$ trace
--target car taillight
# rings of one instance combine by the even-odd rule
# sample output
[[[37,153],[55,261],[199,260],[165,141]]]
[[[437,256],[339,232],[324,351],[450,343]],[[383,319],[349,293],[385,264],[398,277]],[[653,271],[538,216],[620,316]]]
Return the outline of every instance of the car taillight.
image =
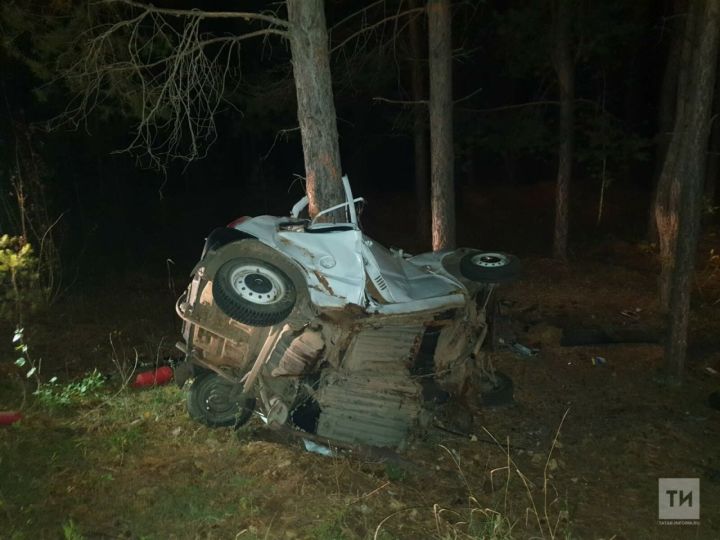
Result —
[[[229,223],[227,226],[229,228],[235,228],[236,226],[241,224],[247,220],[252,218],[249,216],[242,216]]]

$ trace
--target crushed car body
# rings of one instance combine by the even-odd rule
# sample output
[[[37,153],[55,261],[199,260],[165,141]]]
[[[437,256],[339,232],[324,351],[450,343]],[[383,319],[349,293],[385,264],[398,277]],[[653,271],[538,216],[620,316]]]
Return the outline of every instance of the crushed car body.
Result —
[[[402,448],[412,432],[428,424],[437,401],[459,393],[475,377],[491,391],[507,392],[510,381],[487,365],[482,348],[488,333],[488,316],[497,284],[515,278],[519,264],[513,256],[463,248],[410,256],[399,250],[389,250],[361,232],[356,206],[364,201],[353,197],[347,177],[343,178],[346,202],[323,211],[312,220],[299,218],[307,204],[306,196],[294,206],[289,217],[261,216],[241,219],[210,234],[187,291],[178,299],[177,312],[183,320],[185,363],[175,369],[178,382],[193,378],[188,397],[189,414],[208,426],[242,426],[256,411],[270,427],[287,427],[336,443]],[[328,215],[343,214],[343,220],[326,221]]]

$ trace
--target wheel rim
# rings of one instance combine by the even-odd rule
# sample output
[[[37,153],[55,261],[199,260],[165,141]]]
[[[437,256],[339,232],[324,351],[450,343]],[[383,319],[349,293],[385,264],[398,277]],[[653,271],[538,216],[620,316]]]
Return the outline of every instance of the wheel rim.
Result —
[[[219,381],[215,381],[210,383],[206,389],[206,394],[203,400],[203,407],[210,417],[222,417],[236,414],[240,408],[240,404],[235,401],[231,401],[228,396],[231,389],[229,385],[226,385]]]
[[[241,265],[234,269],[230,276],[230,284],[236,294],[245,300],[255,304],[266,305],[275,303],[281,300],[286,292],[286,288],[280,275],[274,270],[267,267],[255,265]]]
[[[480,253],[473,256],[471,259],[473,265],[484,268],[495,268],[504,266],[508,264],[508,257],[501,253]]]

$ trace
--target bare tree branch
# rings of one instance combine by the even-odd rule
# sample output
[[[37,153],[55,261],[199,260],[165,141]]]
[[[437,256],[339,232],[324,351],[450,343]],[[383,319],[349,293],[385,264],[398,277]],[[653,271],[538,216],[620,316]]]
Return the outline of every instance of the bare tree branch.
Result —
[[[170,8],[160,8],[150,4],[145,4],[132,0],[100,0],[97,4],[121,4],[140,9],[147,13],[152,13],[177,17],[187,17],[200,19],[239,18],[247,21],[256,20],[265,22],[270,24],[289,28],[290,24],[286,20],[264,13],[224,11],[217,11],[217,12],[194,9],[187,10]]]
[[[558,105],[561,103],[556,100],[539,100],[522,103],[480,109],[463,107],[457,109],[466,112],[485,113],[502,111],[535,106],[554,105]],[[588,104],[597,107],[598,105],[597,101],[583,98],[577,98],[573,101],[576,103]],[[459,99],[456,103],[460,101]]]
[[[386,0],[376,0],[376,1],[349,15],[339,21],[332,26],[329,30],[331,32],[356,17],[361,15],[365,16],[370,10],[379,5],[384,4]]]
[[[480,87],[463,97],[458,99],[454,100],[453,104],[457,104],[468,100],[482,91],[483,89],[484,88]]]
[[[552,105],[559,105],[559,101],[553,100],[543,100],[537,101],[480,109],[463,107],[456,109],[464,112],[485,113],[502,111],[535,106]],[[380,97],[373,97],[373,101],[381,102],[385,103],[403,105],[427,105],[429,100],[399,100]],[[479,91],[479,90],[476,91],[458,100],[454,101],[455,104],[468,99]],[[579,101],[590,101],[588,100],[576,100]]]
[[[391,21],[393,21],[412,14],[417,13],[425,12],[425,8],[414,8],[388,16],[372,24],[363,27],[359,30],[353,33],[338,44],[331,48],[330,52],[332,53],[342,48],[350,42],[367,33],[371,32],[377,28],[382,26]]]
[[[274,149],[276,145],[278,140],[283,137],[287,138],[290,133],[296,132],[300,132],[300,126],[295,127],[282,129],[277,132],[270,147],[267,151],[261,158],[264,162],[270,155]]]
[[[159,8],[132,0],[101,0],[93,5],[92,15],[100,18],[89,31],[79,37],[74,56],[64,74],[65,81],[78,92],[63,115],[55,120],[53,125],[68,123],[76,127],[86,121],[92,111],[111,101],[118,104],[104,110],[122,110],[122,115],[139,119],[132,139],[122,151],[128,151],[148,159],[151,166],[162,169],[173,159],[188,161],[204,157],[216,137],[215,115],[224,107],[234,107],[229,100],[231,89],[239,84],[240,44],[249,38],[287,37],[288,22],[266,14],[238,12],[213,12]],[[217,36],[203,33],[200,26],[208,18],[236,18],[262,22],[265,27],[238,34]],[[130,14],[124,9],[113,9],[117,6],[131,8]]]
[[[509,110],[528,107],[534,106],[551,105],[559,105],[559,101],[555,100],[543,100],[537,101],[508,105],[482,109],[468,108],[464,107],[459,109],[465,112],[486,113],[491,112],[496,112],[505,110]]]
[[[427,100],[400,100],[392,99],[381,97],[374,97],[373,100],[374,101],[392,104],[407,105],[428,105],[429,101]]]
[[[237,36],[226,36],[202,40],[198,40],[194,47],[176,53],[152,62],[143,64],[137,64],[130,62],[119,62],[112,66],[107,66],[107,71],[121,72],[122,71],[134,71],[140,69],[149,69],[158,67],[171,62],[176,61],[182,56],[187,56],[212,45],[221,45],[234,44],[244,40],[262,36],[277,35],[287,39],[287,32],[275,29],[264,29]],[[74,77],[71,73],[68,77]]]

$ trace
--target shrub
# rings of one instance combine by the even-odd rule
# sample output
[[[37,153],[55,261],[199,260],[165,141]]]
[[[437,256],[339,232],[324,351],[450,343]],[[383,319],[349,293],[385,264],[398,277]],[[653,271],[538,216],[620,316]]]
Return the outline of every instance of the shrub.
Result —
[[[34,309],[43,302],[44,295],[40,283],[38,269],[38,262],[31,245],[21,236],[10,236],[6,234],[0,237],[0,317],[21,319],[24,311]]]

